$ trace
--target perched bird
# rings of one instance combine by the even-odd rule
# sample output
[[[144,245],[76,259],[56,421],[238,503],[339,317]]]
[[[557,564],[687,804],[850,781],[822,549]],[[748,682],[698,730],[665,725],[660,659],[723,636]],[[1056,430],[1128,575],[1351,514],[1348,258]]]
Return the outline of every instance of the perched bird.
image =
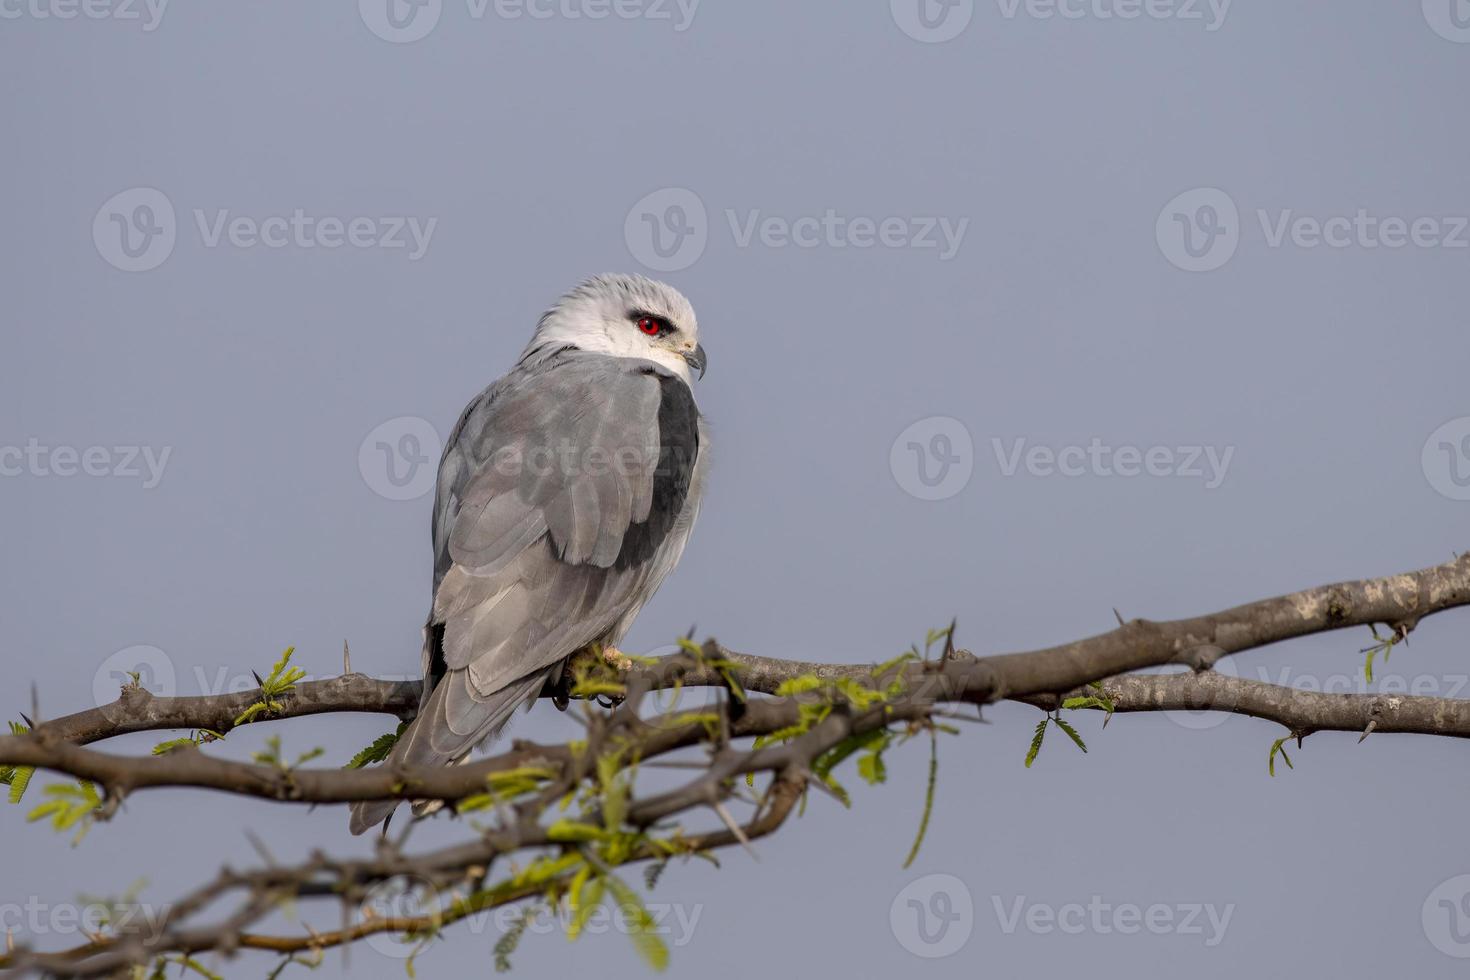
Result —
[[[468,403],[448,440],[440,463],[432,522],[434,556],[433,597],[422,652],[424,686],[418,714],[396,743],[386,763],[426,766],[458,763],[504,728],[517,708],[534,700],[573,654],[594,644],[612,659],[637,614],[680,559],[699,509],[707,460],[707,430],[693,398],[690,372],[704,373],[705,359],[692,306],[676,289],[641,276],[605,275],[583,282],[544,314],[515,368]],[[350,831],[360,834],[391,816],[397,800],[354,803]],[[413,804],[417,814],[436,808],[428,802]]]

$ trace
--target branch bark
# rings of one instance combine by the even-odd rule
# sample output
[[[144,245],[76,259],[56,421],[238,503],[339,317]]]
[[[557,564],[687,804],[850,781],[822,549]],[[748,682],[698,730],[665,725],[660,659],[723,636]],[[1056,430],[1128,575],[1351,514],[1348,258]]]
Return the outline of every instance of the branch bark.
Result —
[[[1470,554],[1450,562],[1403,575],[1339,583],[1172,622],[1130,621],[1109,632],[1048,649],[981,657],[948,648],[940,660],[893,664],[880,671],[871,665],[800,662],[739,654],[710,640],[700,651],[661,659],[625,675],[627,701],[608,714],[588,712],[586,745],[515,743],[509,752],[464,766],[444,768],[297,769],[237,762],[190,749],[136,759],[83,746],[118,735],[181,727],[227,732],[261,692],[199,698],[156,698],[134,687],[113,704],[42,723],[28,735],[0,737],[0,764],[46,768],[98,783],[107,791],[104,819],[129,792],[156,787],[194,787],[279,801],[334,803],[375,799],[438,799],[454,805],[483,794],[493,775],[536,770],[537,790],[496,808],[495,824],[466,843],[412,856],[385,840],[376,859],[349,862],[317,854],[301,865],[226,872],[173,906],[163,926],[149,936],[114,935],[62,953],[16,952],[0,957],[0,965],[71,975],[101,975],[166,954],[264,949],[283,954],[317,951],[380,931],[433,932],[448,921],[538,894],[557,901],[571,885],[570,871],[526,887],[481,888],[492,864],[528,850],[581,851],[592,844],[569,842],[541,822],[550,807],[571,793],[592,794],[587,827],[611,819],[632,850],[614,852],[622,864],[743,845],[779,828],[807,787],[827,787],[818,762],[860,739],[930,730],[946,704],[983,705],[1007,697],[1053,712],[1069,696],[1105,696],[1115,711],[1224,710],[1275,721],[1300,738],[1317,731],[1400,732],[1470,738],[1470,701],[1378,694],[1325,694],[1219,675],[1210,670],[1221,657],[1310,634],[1383,623],[1403,638],[1426,616],[1470,604]],[[327,935],[268,936],[248,931],[285,896],[357,902],[368,886],[405,875],[423,877],[437,887],[466,890],[449,916],[359,922]],[[342,710],[412,716],[420,685],[349,676],[296,685],[270,721]],[[697,745],[709,751],[693,777],[671,790],[614,804],[609,775]],[[643,719],[638,711],[647,693],[678,686],[727,688],[716,708]],[[653,829],[702,809],[714,809],[726,824],[723,830],[656,840]],[[771,776],[747,823],[735,824],[725,802],[741,797],[746,774]],[[199,914],[234,895],[235,911],[214,926],[192,926]],[[1187,664],[1194,672],[1165,675],[1132,672],[1172,664]],[[775,735],[774,744],[737,748],[734,740]]]

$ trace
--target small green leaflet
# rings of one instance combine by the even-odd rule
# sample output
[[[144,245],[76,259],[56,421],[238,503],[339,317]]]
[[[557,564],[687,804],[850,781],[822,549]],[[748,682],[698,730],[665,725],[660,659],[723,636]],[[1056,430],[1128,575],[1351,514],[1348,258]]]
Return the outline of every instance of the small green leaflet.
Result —
[[[394,732],[384,734],[375,740],[368,746],[357,753],[343,768],[350,769],[356,769],[385,760],[398,739],[407,726],[407,722],[399,724]]]
[[[1042,746],[1050,716],[1043,716],[1041,721],[1036,725],[1030,745],[1024,761],[1024,766],[1029,769],[1037,757]]]
[[[1273,742],[1268,759],[1268,772],[1270,776],[1274,777],[1275,773],[1275,759],[1278,753],[1289,768],[1295,769],[1284,747],[1284,743],[1289,740],[1292,736],[1287,736]]]

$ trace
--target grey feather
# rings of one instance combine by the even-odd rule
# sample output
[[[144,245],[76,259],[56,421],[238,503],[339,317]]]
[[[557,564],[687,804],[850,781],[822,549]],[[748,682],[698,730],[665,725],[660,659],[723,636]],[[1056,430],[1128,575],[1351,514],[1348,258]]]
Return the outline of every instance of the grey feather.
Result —
[[[425,691],[419,713],[390,754],[387,764],[436,765],[458,761],[502,729],[519,705],[533,701],[569,655],[594,642],[617,643],[681,554],[698,509],[704,473],[704,427],[686,382],[650,361],[568,350],[524,361],[470,403],[453,431],[441,461],[433,519],[435,589],[424,649]],[[391,815],[395,802],[354,804],[351,829],[360,833]]]

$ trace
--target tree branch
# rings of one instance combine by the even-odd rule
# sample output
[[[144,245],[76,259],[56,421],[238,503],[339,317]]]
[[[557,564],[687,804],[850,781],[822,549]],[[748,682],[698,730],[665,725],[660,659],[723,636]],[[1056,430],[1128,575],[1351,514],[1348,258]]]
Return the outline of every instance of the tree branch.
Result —
[[[384,930],[424,936],[485,909],[536,897],[561,902],[581,876],[610,874],[616,866],[744,844],[779,828],[808,785],[827,786],[826,769],[855,750],[930,729],[946,703],[984,704],[1008,697],[1054,712],[1067,696],[1102,696],[1118,711],[1227,710],[1279,722],[1297,737],[1324,730],[1408,732],[1470,738],[1470,702],[1444,698],[1308,692],[1215,674],[1210,669],[1221,657],[1313,633],[1384,623],[1401,639],[1425,617],[1470,603],[1470,554],[1409,574],[1325,586],[1170,623],[1133,620],[1103,634],[1052,648],[978,658],[952,648],[952,630],[942,659],[872,665],[804,663],[738,654],[715,643],[641,666],[619,678],[627,699],[609,714],[588,713],[585,745],[515,743],[510,751],[469,765],[429,769],[393,766],[362,770],[309,769],[235,762],[190,747],[148,758],[125,757],[82,746],[122,734],[173,728],[208,729],[225,734],[262,693],[190,698],[156,698],[133,686],[113,704],[46,722],[27,735],[0,737],[0,765],[42,767],[101,784],[107,792],[106,819],[129,791],[157,787],[195,787],[280,801],[330,803],[382,799],[436,799],[467,808],[492,797],[495,821],[466,843],[412,856],[384,840],[375,859],[350,861],[317,854],[301,865],[224,873],[177,904],[150,935],[115,934],[63,953],[17,952],[0,958],[0,965],[72,975],[101,975],[163,956],[254,948],[285,954],[318,951]],[[366,920],[329,933],[274,937],[248,931],[286,897],[358,901],[372,885],[411,874],[455,896],[437,915]],[[270,720],[341,711],[370,711],[412,717],[420,685],[351,676],[302,684],[271,699],[279,703]],[[694,777],[670,790],[636,798],[631,783],[637,766],[698,745],[710,753]],[[713,708],[643,719],[638,709],[649,692],[674,687],[718,687],[727,691]],[[487,889],[490,867],[526,850],[563,855],[542,878],[527,879],[524,871]],[[740,776],[771,776],[748,822],[736,825],[725,803],[742,795]],[[724,828],[690,836],[668,822],[706,808],[719,812]],[[574,797],[582,802],[573,828],[541,822],[551,806]],[[191,926],[200,913],[234,896],[234,911],[214,926]],[[1187,664],[1194,673],[1164,675],[1131,673],[1168,664]],[[496,779],[521,781],[503,799]],[[731,740],[753,738],[756,745],[736,749]]]

